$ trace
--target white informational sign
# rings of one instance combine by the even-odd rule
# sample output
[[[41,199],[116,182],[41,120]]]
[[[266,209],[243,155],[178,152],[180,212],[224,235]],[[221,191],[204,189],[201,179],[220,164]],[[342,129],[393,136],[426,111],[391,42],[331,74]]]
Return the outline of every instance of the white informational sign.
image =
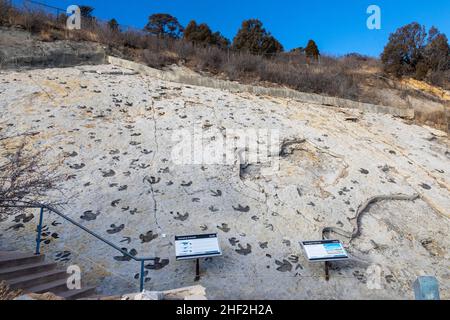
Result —
[[[308,259],[312,262],[324,262],[329,261],[348,260],[349,257],[341,242],[338,240],[325,240],[321,241],[305,241],[301,243],[304,249]]]
[[[218,239],[217,234],[206,234],[204,235],[180,236],[175,236],[175,240],[176,260],[187,260],[220,256],[223,254],[220,248]]]

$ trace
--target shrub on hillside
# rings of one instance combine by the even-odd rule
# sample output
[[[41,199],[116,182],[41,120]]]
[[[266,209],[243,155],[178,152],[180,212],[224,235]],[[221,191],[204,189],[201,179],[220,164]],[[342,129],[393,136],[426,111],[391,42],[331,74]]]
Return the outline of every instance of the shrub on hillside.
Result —
[[[226,52],[214,47],[206,48],[198,51],[198,57],[197,68],[201,70],[206,70],[215,73],[219,73],[223,67],[226,62]]]
[[[12,8],[7,0],[0,0],[0,24],[1,26],[9,24],[10,10],[12,10]]]
[[[161,68],[168,65],[175,64],[178,62],[178,57],[166,51],[160,51],[156,52],[146,49],[142,51],[142,58],[145,63],[149,66],[155,68]]]
[[[333,65],[312,67],[298,66],[294,66],[290,64],[282,63],[275,63],[270,61],[260,66],[259,71],[260,80],[283,84],[291,88],[304,92],[308,92],[354,99],[358,97],[360,93],[357,80],[345,66],[341,65],[340,61],[335,61]]]
[[[231,80],[238,80],[244,78],[255,77],[256,73],[263,62],[263,57],[259,56],[255,56],[248,53],[233,53],[229,58],[226,64],[223,68],[223,70]]]

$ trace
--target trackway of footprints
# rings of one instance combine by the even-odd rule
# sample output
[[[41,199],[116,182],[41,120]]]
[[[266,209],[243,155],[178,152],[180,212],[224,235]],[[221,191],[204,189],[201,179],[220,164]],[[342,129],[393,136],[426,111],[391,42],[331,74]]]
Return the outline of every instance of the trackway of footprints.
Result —
[[[193,263],[174,261],[174,235],[218,233],[224,257],[204,260],[202,282],[211,298],[410,298],[409,283],[421,272],[431,272],[449,284],[449,219],[443,213],[450,212],[448,183],[450,155],[445,140],[426,128],[411,125],[385,115],[361,114],[353,110],[342,110],[278,99],[226,92],[165,82],[132,74],[116,75],[114,66],[102,66],[0,73],[0,133],[12,136],[29,132],[28,141],[35,149],[46,150],[48,164],[60,161],[59,171],[65,175],[62,192],[49,195],[52,200],[67,200],[63,212],[120,246],[133,257],[155,256],[157,261],[146,264],[146,286],[157,290],[193,285]],[[212,165],[175,165],[172,160],[172,151],[177,142],[173,137],[180,130],[203,130],[206,145],[231,129],[268,129],[280,130],[280,171],[270,176],[265,175],[258,164]],[[42,234],[44,250],[61,263],[82,265],[105,293],[115,293],[118,287],[124,292],[137,289],[138,265],[128,257],[111,250],[55,216],[47,216]],[[332,287],[324,282],[322,266],[307,263],[298,241],[320,239],[322,227],[332,227],[352,232],[357,208],[372,196],[397,193],[409,195],[419,193],[424,197],[414,202],[391,201],[374,204],[363,220],[362,236],[351,243],[337,234],[357,261],[332,265]],[[27,241],[32,248],[38,212],[26,211],[1,220],[0,243],[12,247]],[[382,270],[383,290],[368,290],[366,268],[377,264]],[[356,116],[359,121],[345,122],[348,115]],[[5,150],[13,144],[12,139],[3,146]]]

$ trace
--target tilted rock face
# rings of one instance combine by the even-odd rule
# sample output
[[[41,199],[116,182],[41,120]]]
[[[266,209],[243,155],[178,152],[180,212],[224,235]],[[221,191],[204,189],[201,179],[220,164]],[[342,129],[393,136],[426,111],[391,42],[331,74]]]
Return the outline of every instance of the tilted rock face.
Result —
[[[412,284],[418,275],[435,275],[440,280],[443,299],[449,299],[450,274],[449,249],[450,238],[449,155],[447,137],[434,135],[431,129],[413,125],[390,116],[322,106],[248,94],[234,94],[219,90],[176,84],[133,74],[106,65],[102,66],[0,73],[0,126],[3,134],[14,136],[26,132],[38,133],[28,138],[34,149],[47,149],[48,162],[61,161],[60,171],[68,175],[63,196],[58,192],[48,197],[69,199],[63,212],[137,256],[157,256],[157,262],[146,266],[146,290],[160,291],[194,284],[194,263],[175,261],[174,236],[180,235],[218,232],[224,256],[201,262],[202,276],[200,282],[208,291],[208,298],[242,299],[413,299]],[[78,264],[83,268],[85,280],[94,281],[105,294],[118,294],[136,291],[139,266],[56,216],[47,215],[43,252],[66,265]],[[205,145],[209,146],[231,133],[233,129],[277,129],[281,138],[278,146],[279,171],[271,172],[261,165],[246,162],[241,149],[235,150],[234,160],[227,164],[176,164],[173,155],[186,132],[200,131]],[[359,206],[374,196],[391,194],[420,195],[419,199],[412,201],[381,201],[371,205],[361,218],[361,235],[352,241],[338,234],[331,236],[342,239],[354,261],[332,264],[330,283],[324,281],[322,264],[308,264],[298,241],[321,239],[323,227],[334,227],[351,233],[355,227],[355,216]],[[29,211],[36,217],[27,223],[13,217],[0,224],[0,245],[33,249],[37,212]],[[14,139],[1,141],[3,154],[14,146]]]

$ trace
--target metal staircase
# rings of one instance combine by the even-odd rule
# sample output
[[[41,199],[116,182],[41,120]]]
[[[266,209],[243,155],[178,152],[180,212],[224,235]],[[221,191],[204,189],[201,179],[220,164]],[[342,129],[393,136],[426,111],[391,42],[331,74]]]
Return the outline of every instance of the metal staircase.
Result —
[[[0,252],[0,280],[6,279],[12,289],[17,288],[29,290],[38,290],[33,293],[49,292],[48,289],[57,291],[59,296],[70,298],[76,298],[85,294],[83,289],[78,292],[73,291],[69,292],[63,290],[66,285],[67,274],[63,271],[56,270],[56,265],[44,262],[45,256],[41,255],[41,241],[44,216],[45,212],[56,215],[110,247],[132,260],[140,263],[139,284],[140,291],[144,291],[145,263],[149,261],[154,261],[158,258],[152,257],[136,257],[98,234],[90,230],[53,207],[44,204],[33,202],[0,199],[0,208],[31,209],[39,209],[40,211],[37,229],[36,246],[35,254],[31,255],[16,253],[11,253]],[[87,290],[88,294],[91,291]]]
[[[40,294],[49,292],[68,300],[73,300],[88,297],[95,294],[95,287],[83,287],[79,290],[69,290],[67,284],[68,275],[65,270],[57,268],[57,264],[52,262],[46,262],[44,255],[27,254],[16,252],[0,252],[0,281],[4,281],[8,284],[10,288],[15,290],[20,289],[27,293],[36,293]]]

